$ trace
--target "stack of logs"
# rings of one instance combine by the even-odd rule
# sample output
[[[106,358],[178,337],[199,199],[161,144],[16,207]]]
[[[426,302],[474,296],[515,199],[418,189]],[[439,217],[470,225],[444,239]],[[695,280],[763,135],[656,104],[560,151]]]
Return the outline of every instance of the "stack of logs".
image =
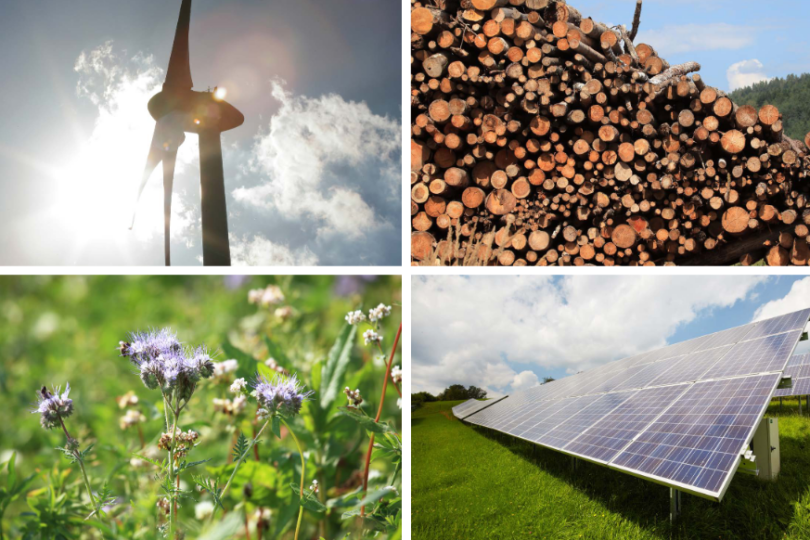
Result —
[[[413,265],[577,265],[750,264],[765,257],[770,265],[808,265],[810,217],[809,138],[800,143],[784,136],[781,115],[775,107],[739,106],[694,73],[701,67],[694,62],[671,67],[650,45],[633,43],[638,26],[638,12],[631,31],[622,26],[611,28],[587,18],[566,3],[552,0],[424,0],[412,2],[412,81],[411,204]]]

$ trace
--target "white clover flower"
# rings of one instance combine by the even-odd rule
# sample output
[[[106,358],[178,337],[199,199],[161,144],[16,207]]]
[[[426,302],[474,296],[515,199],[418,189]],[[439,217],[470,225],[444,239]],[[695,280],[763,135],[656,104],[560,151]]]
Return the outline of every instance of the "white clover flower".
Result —
[[[195,505],[195,518],[201,521],[205,520],[213,514],[214,506],[211,501],[201,501]]]
[[[369,329],[363,333],[363,337],[366,345],[368,345],[371,343],[380,343],[382,340],[382,336],[373,330]]]
[[[272,370],[285,375],[290,374],[281,366],[280,366],[274,358],[270,357],[265,361],[265,365]]]
[[[346,322],[351,325],[355,325],[360,323],[366,319],[365,315],[362,311],[359,310],[355,311],[349,311],[345,317]]]
[[[382,319],[387,316],[391,313],[391,306],[386,306],[381,302],[377,307],[370,310],[368,317],[370,322],[376,322]]]
[[[275,316],[280,319],[285,320],[289,319],[293,315],[293,311],[291,306],[284,306],[276,309],[274,313]]]
[[[238,368],[238,361],[234,359],[229,359],[214,364],[214,377],[221,378],[230,373],[235,372]]]
[[[359,389],[352,391],[349,387],[345,387],[344,393],[347,397],[349,404],[354,407],[358,407],[363,403],[363,399],[360,393]]]
[[[258,508],[253,515],[254,520],[259,524],[266,525],[270,522],[272,514],[270,509],[266,508]]]
[[[285,296],[279,287],[274,285],[270,285],[263,289],[254,289],[248,292],[248,301],[252,304],[258,304],[265,307],[283,302],[285,300]]]
[[[136,425],[140,423],[146,422],[146,417],[138,410],[133,409],[129,409],[124,416],[119,419],[119,425],[122,430],[125,430]]]
[[[402,379],[402,372],[399,366],[397,365],[392,368],[391,372],[391,376],[393,381],[398,384],[401,383]]]
[[[246,388],[247,384],[244,378],[237,378],[231,385],[229,389],[231,393],[237,394],[241,394],[244,389]]]

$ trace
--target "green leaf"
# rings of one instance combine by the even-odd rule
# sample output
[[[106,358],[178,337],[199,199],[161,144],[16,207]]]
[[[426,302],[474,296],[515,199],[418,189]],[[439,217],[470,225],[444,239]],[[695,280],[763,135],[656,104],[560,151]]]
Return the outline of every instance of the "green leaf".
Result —
[[[321,376],[321,408],[328,409],[339,394],[342,381],[351,359],[351,351],[353,346],[357,328],[353,325],[345,324],[328,355],[327,360],[322,369]]]
[[[272,418],[271,428],[273,432],[279,440],[281,438],[280,429],[280,418],[276,415],[275,414]]]
[[[290,486],[294,495],[299,501],[299,505],[313,512],[324,512],[327,508],[318,499],[316,494],[312,491],[308,489],[304,489],[303,494],[303,499],[299,496],[300,490],[300,484],[291,481]]]
[[[8,478],[7,483],[9,491],[12,490],[16,482],[16,470],[15,468],[16,452],[13,452],[7,466],[8,470]]]
[[[345,407],[341,407],[338,412],[338,415],[350,418],[358,423],[363,429],[376,433],[386,433],[390,431],[390,427],[386,424],[376,422],[371,418]]]
[[[257,360],[251,355],[239,349],[233,345],[226,339],[222,343],[221,347],[227,358],[237,359],[239,366],[235,375],[238,378],[246,378],[246,379],[254,377],[257,371]]]
[[[235,445],[233,449],[233,462],[235,463],[242,459],[248,450],[248,445],[249,441],[242,431],[239,436]]]
[[[292,363],[283,350],[265,334],[264,341],[270,357],[274,358],[279,365],[292,373],[294,370]]]
[[[363,506],[371,504],[376,502],[388,495],[393,495],[398,496],[397,491],[389,486],[379,489],[367,494],[365,498],[360,501],[356,506]]]

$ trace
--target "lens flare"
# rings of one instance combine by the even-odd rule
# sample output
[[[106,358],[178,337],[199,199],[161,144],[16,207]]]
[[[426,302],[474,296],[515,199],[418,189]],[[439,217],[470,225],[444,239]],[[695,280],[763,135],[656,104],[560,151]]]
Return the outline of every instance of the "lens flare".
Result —
[[[214,99],[218,101],[220,101],[224,100],[227,94],[227,90],[225,88],[219,87],[215,90],[214,95]]]

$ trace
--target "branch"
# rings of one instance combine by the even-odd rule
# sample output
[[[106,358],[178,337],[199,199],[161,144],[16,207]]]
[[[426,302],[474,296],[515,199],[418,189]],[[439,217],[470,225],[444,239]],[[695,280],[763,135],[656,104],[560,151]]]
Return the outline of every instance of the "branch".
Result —
[[[650,84],[655,85],[661,85],[673,79],[680,79],[680,77],[700,70],[702,66],[696,62],[686,62],[686,63],[673,66],[649,80]]]
[[[632,57],[633,61],[636,65],[640,65],[640,61],[632,40],[628,34],[626,27],[622,25],[618,27],[621,34],[625,47],[627,53]]]
[[[642,10],[642,0],[637,0],[631,31],[630,32],[629,37],[631,41],[634,41],[637,35],[639,29],[641,12]]]

